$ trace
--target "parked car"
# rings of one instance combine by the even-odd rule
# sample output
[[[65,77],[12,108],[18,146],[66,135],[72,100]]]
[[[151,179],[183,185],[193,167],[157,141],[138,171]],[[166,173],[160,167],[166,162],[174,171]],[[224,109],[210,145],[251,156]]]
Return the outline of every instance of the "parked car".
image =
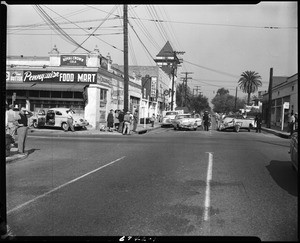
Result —
[[[32,118],[33,127],[35,128],[44,127],[61,127],[62,129],[66,129],[67,127],[67,110],[69,110],[69,108],[49,108],[46,113],[45,110],[40,110],[37,115]],[[80,128],[84,128],[88,125],[89,125],[88,121],[82,117],[75,114],[73,114],[74,123],[73,121],[74,128],[75,127]]]
[[[162,119],[162,122],[161,126],[163,127],[168,126],[172,126],[172,122],[175,118],[177,114],[178,116],[178,112],[176,111],[167,111],[165,115]]]
[[[174,130],[181,129],[197,130],[198,124],[200,127],[201,123],[199,124],[197,123],[197,119],[199,123],[199,119],[192,116],[191,114],[187,113],[188,114],[184,114],[176,115],[175,119],[172,122],[172,124],[174,128]]]
[[[242,129],[246,129],[250,132],[251,129],[255,128],[255,124],[254,117],[248,117],[244,118],[242,115],[232,115],[224,117],[220,122],[219,122],[217,130],[222,131],[229,129],[232,129],[237,132],[241,131],[239,130]]]
[[[290,142],[290,152],[289,150],[290,154],[291,160],[293,166],[296,170],[298,173],[298,130],[294,131],[291,137]]]

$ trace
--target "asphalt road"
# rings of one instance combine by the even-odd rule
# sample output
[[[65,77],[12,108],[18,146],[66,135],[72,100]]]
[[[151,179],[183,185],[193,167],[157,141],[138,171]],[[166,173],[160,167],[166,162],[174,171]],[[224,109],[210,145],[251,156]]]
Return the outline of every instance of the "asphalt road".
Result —
[[[30,154],[26,159],[13,163],[7,164],[7,190],[8,224],[16,236],[117,236],[124,235],[169,236],[257,236],[264,241],[298,241],[298,175],[292,168],[288,152],[289,140],[266,133],[257,134],[253,131],[228,132],[208,131],[175,131],[170,128],[160,128],[142,135],[120,136],[67,137],[29,136],[27,146]]]

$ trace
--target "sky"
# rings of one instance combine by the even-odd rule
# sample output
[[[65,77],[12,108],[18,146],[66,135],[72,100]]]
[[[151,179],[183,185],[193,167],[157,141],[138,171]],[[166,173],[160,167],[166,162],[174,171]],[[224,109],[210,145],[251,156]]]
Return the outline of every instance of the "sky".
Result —
[[[203,5],[199,4],[179,5],[172,4],[164,5],[128,5],[129,29],[129,65],[152,66],[156,65],[153,60],[168,40],[175,51],[185,53],[177,55],[184,60],[178,70],[178,80],[185,76],[184,72],[190,72],[188,81],[188,85],[192,91],[196,88],[211,101],[219,88],[228,89],[231,95],[235,95],[238,80],[244,71],[256,71],[261,77],[262,85],[258,91],[268,91],[270,68],[273,68],[273,76],[292,76],[298,72],[298,24],[297,1],[267,2],[262,1],[258,4],[227,4]],[[47,56],[55,44],[61,53],[86,53],[93,50],[97,46],[103,56],[110,54],[114,64],[123,65],[123,5],[88,5],[7,5],[7,55]],[[53,19],[52,28],[41,12],[45,13]],[[238,89],[237,96],[245,99],[246,94]],[[68,40],[62,36],[62,32],[68,35]],[[60,32],[53,28],[54,25],[60,28]],[[74,43],[80,44],[83,48],[78,48]]]

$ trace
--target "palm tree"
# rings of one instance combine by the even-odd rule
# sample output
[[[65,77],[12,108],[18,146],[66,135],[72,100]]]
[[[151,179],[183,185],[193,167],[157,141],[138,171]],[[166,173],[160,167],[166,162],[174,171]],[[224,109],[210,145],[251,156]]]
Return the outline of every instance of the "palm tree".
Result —
[[[253,93],[258,90],[258,87],[262,86],[261,77],[259,74],[254,71],[246,71],[241,74],[241,77],[238,82],[239,88],[242,89],[243,92],[248,94],[247,102],[248,106],[250,102],[250,94]]]

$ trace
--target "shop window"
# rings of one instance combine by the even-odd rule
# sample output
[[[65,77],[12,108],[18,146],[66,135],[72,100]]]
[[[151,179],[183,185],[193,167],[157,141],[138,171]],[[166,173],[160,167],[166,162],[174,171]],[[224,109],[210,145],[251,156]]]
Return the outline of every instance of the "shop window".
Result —
[[[11,90],[6,90],[6,97],[9,97],[13,95],[13,91]]]
[[[66,92],[62,92],[62,97],[65,98],[73,98],[73,92],[64,91]]]
[[[50,97],[50,91],[40,91],[40,97]]]
[[[18,90],[16,93],[17,97],[18,96],[26,97],[26,90]]]
[[[78,98],[82,99],[83,97],[83,93],[81,92],[74,92],[74,98]]]
[[[106,100],[107,98],[107,90],[103,89],[101,89],[100,92],[100,100]]]
[[[29,97],[39,97],[39,91],[35,90],[30,90],[29,93]]]
[[[61,91],[52,91],[51,93],[51,97],[54,98],[61,98]]]

